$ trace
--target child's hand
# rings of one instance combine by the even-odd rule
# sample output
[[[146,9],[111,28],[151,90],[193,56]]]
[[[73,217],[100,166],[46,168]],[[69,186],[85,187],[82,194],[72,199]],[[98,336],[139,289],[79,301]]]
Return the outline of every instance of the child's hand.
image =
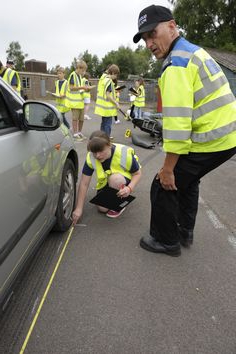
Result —
[[[129,196],[131,192],[131,188],[125,185],[122,185],[120,189],[117,194],[117,196],[121,198],[125,198]]]

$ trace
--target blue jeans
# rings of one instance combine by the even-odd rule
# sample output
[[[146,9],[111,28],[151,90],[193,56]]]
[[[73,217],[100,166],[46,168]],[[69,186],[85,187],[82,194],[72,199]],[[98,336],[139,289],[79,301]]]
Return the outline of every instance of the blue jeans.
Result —
[[[110,137],[111,133],[112,121],[112,117],[101,117],[102,119],[101,123],[100,130],[103,131]]]
[[[142,112],[141,107],[134,106],[134,110],[133,110],[135,117],[136,118],[137,118],[141,119],[142,117]]]

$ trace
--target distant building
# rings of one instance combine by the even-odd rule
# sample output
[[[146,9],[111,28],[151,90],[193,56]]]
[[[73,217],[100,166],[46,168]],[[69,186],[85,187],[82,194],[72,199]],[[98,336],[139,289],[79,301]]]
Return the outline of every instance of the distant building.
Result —
[[[58,76],[45,73],[30,72],[26,71],[24,72],[19,72],[20,77],[22,86],[22,96],[28,99],[46,99],[50,97],[51,96],[47,96],[46,90],[47,91],[55,92],[55,82]]]
[[[25,61],[25,71],[29,72],[46,73],[47,73],[47,63],[43,61],[39,61],[34,59],[30,59],[30,60]]]
[[[22,87],[22,96],[29,99],[39,99],[41,98],[46,99],[47,95],[46,91],[50,91],[55,92],[55,81],[58,77],[56,75],[52,75],[47,73],[47,62],[43,61],[39,61],[34,59],[25,61],[25,71],[19,73],[21,79]]]

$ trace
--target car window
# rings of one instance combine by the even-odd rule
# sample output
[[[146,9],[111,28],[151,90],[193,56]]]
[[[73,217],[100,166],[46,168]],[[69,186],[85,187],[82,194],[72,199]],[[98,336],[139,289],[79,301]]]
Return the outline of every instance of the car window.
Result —
[[[0,130],[11,127],[15,126],[10,115],[9,111],[8,111],[5,103],[2,96],[0,94]]]

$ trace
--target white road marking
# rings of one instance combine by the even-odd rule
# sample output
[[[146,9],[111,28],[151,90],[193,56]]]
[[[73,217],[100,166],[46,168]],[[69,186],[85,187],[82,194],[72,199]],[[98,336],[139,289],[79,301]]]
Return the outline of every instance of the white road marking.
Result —
[[[220,221],[215,213],[210,209],[208,207],[203,198],[199,196],[199,204],[202,204],[206,210],[206,213],[208,217],[215,229],[226,229],[226,226]],[[236,230],[233,230],[232,234],[228,236],[228,241],[231,246],[236,250]]]
[[[32,315],[35,311],[35,309],[38,303],[39,299],[38,297],[37,297],[34,303],[33,307],[31,311],[31,313]]]
[[[201,196],[199,196],[199,203],[203,205],[205,207],[206,211],[207,214],[211,222],[216,229],[222,229],[226,228],[224,224],[219,220],[217,216],[207,205]]]
[[[209,218],[213,225],[216,229],[224,229],[225,227],[225,225],[221,223],[217,216],[216,215],[211,209],[207,209],[206,212]]]
[[[228,236],[228,241],[232,246],[235,250],[236,248],[236,236],[232,235]]]

